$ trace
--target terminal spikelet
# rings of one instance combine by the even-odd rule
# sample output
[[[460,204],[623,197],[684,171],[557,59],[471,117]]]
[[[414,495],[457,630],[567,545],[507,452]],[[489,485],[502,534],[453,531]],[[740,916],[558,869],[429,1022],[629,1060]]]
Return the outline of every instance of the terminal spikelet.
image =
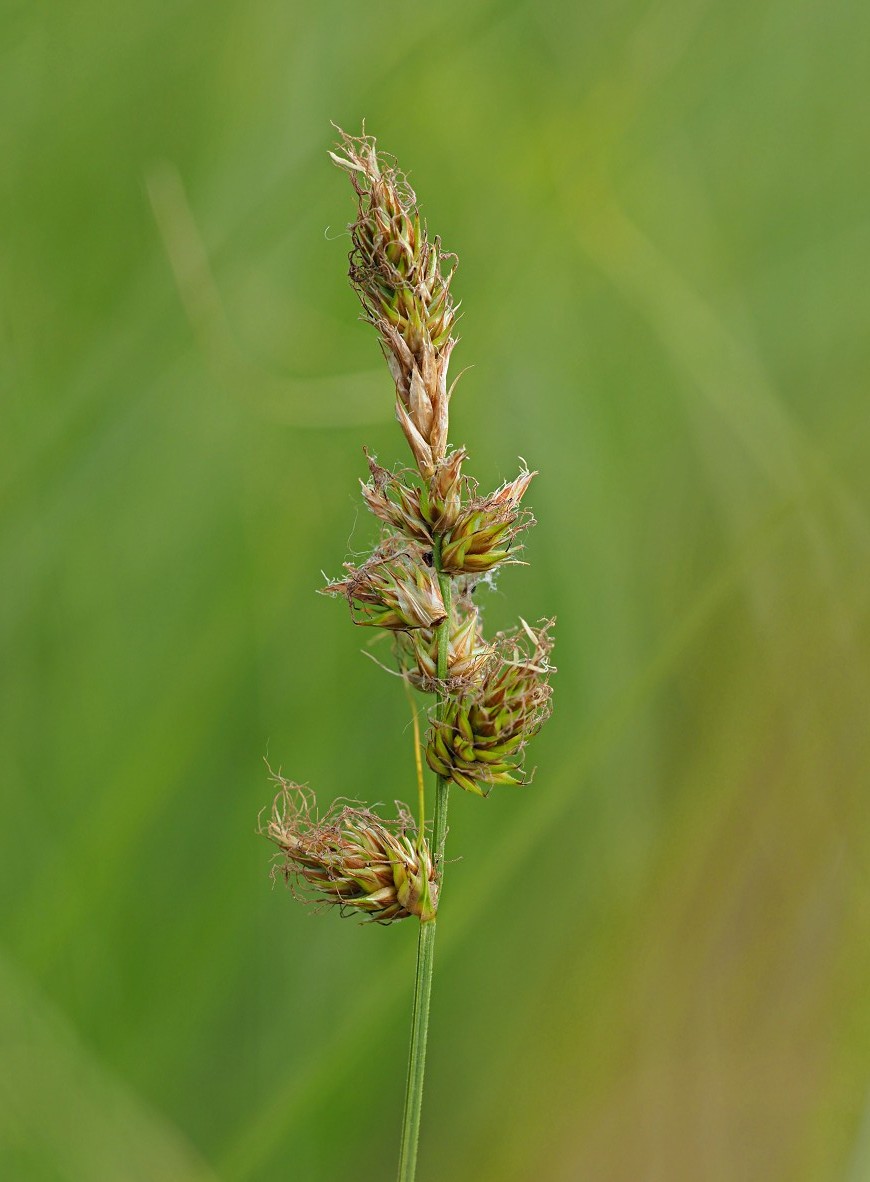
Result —
[[[455,257],[443,252],[439,239],[430,237],[416,207],[416,196],[401,173],[378,154],[374,137],[349,135],[340,130],[341,140],[331,158],[348,173],[358,198],[358,217],[349,227],[353,246],[350,255],[350,278],[363,307],[365,318],[376,327],[396,389],[396,413],[422,476],[431,477],[447,449],[449,391],[447,385],[449,358],[457,340],[452,336],[457,311],[449,291],[456,264]]]

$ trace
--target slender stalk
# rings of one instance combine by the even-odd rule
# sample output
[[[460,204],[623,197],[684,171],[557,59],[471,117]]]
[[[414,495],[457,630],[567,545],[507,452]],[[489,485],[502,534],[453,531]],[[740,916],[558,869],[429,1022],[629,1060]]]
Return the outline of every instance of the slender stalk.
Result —
[[[440,625],[438,635],[437,676],[439,681],[444,684],[448,675],[448,657],[452,586],[450,577],[441,570],[441,560],[442,538],[435,538],[433,549],[433,558],[443,602],[447,613],[445,621]],[[446,840],[449,781],[444,777],[438,776],[436,782],[436,795],[433,826],[433,852],[439,878],[439,887],[443,880],[444,866],[444,849]],[[442,717],[447,699],[446,694],[438,692],[438,715]]]
[[[430,1003],[433,971],[436,924],[434,920],[420,924],[417,953],[410,1048],[398,1176],[398,1182],[414,1182],[421,1115]],[[433,559],[447,616],[438,629],[437,677],[441,683],[447,679],[452,580],[441,569],[441,539],[436,537],[433,547]],[[437,776],[433,829],[433,848],[440,892],[443,882],[449,784],[445,777]],[[447,695],[439,692],[437,706],[439,717],[443,714]]]
[[[415,767],[418,789],[418,825],[417,846],[418,850],[422,849],[425,839],[425,786],[421,752],[421,737],[418,712],[413,689],[409,679],[404,677],[404,685],[412,716],[412,721]]]
[[[398,1177],[398,1182],[414,1182],[415,1175],[421,1111],[429,1010],[434,962],[435,920],[420,924],[418,941],[410,1049]]]

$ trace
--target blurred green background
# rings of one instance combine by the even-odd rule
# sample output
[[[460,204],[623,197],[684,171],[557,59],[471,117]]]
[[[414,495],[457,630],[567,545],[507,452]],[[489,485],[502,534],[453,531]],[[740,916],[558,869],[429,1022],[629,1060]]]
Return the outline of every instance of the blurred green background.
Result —
[[[409,172],[431,226],[462,259],[454,290],[464,303],[451,434],[486,487],[515,473],[519,454],[538,470],[528,568],[508,569],[486,605],[487,627],[557,614],[556,714],[532,750],[533,786],[452,800],[449,885],[441,912],[420,1180],[655,1182],[859,1182],[870,1177],[870,630],[870,499],[867,7],[838,0],[612,0],[421,5],[137,0],[125,5],[10,2],[0,16],[2,323],[0,591],[0,1177],[25,1182],[246,1182],[392,1178],[404,1082],[415,937],[411,923],[382,930],[307,912],[268,881],[270,849],[254,830],[272,791],[262,757],[321,794],[384,801],[414,796],[407,705],[399,687],[359,653],[367,638],[316,587],[374,535],[356,494],[366,443],[388,464],[404,458],[390,380],[345,279],[350,187],[325,156],[337,123],[368,127]]]

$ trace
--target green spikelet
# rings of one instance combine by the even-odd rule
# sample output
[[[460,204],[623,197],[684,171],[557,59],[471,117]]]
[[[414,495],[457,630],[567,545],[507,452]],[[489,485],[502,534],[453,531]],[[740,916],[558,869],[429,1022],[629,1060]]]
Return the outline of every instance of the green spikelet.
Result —
[[[521,510],[520,503],[535,473],[524,471],[513,481],[505,484],[489,496],[474,498],[458,511],[453,522],[445,534],[442,552],[442,565],[444,570],[452,574],[480,574],[488,572],[500,563],[514,561],[511,550],[516,535],[535,524],[530,512]]]
[[[470,692],[449,698],[441,717],[432,723],[428,737],[426,759],[433,770],[469,792],[484,796],[494,784],[523,784],[522,760],[526,744],[538,731],[551,712],[549,676],[554,670],[548,661],[553,642],[549,632],[551,621],[534,630],[524,622],[515,633],[497,638],[500,647],[499,660],[489,663],[481,684]]]

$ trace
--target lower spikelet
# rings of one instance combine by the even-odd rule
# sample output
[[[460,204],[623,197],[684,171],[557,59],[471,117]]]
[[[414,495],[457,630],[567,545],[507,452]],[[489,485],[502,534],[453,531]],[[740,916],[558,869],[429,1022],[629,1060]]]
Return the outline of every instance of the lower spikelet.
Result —
[[[359,913],[370,920],[385,924],[415,915],[423,922],[434,920],[437,908],[437,887],[433,861],[426,838],[419,839],[411,819],[404,811],[391,823],[380,818],[371,810],[336,803],[323,819],[316,818],[312,794],[303,788],[278,777],[281,787],[274,800],[271,816],[264,831],[280,850],[280,861],[275,870],[307,898],[339,907],[343,915]]]

